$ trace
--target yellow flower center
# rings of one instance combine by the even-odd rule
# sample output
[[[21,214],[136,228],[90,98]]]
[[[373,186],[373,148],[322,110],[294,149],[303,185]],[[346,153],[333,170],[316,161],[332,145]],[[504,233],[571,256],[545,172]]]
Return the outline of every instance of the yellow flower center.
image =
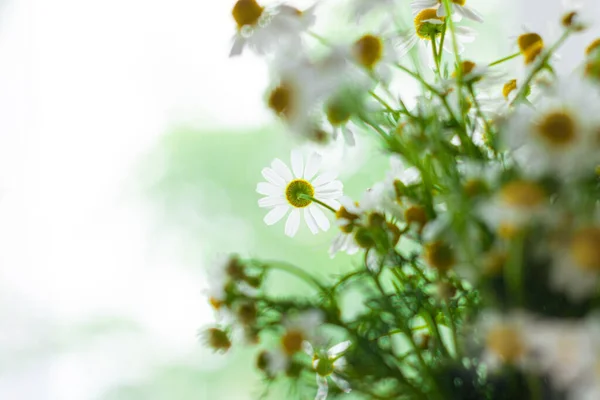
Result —
[[[232,11],[232,15],[238,26],[239,29],[246,25],[255,25],[258,21],[262,14],[264,10],[255,0],[238,0],[234,6]]]
[[[440,36],[444,29],[444,17],[438,17],[436,9],[424,9],[417,14],[414,20],[415,31],[418,37],[425,40],[432,40],[430,38]]]
[[[530,64],[537,58],[544,48],[544,42],[542,38],[539,34],[535,33],[527,33],[518,37],[517,41],[520,51],[523,55],[525,60],[525,64]]]
[[[303,196],[308,196],[313,197],[315,192],[314,188],[311,183],[303,179],[295,179],[288,183],[286,188],[285,193],[286,198],[290,205],[296,208],[302,208],[306,207],[312,203],[311,199],[305,197]]]
[[[319,376],[326,377],[332,374],[334,371],[333,361],[327,358],[321,358],[316,361],[316,366],[315,368],[316,372]]]
[[[209,346],[216,351],[227,351],[231,347],[231,343],[227,334],[227,333],[219,329],[211,328],[206,331],[205,334],[206,341]]]
[[[341,206],[336,213],[336,218],[344,220],[348,222],[340,226],[341,231],[348,234],[353,231],[355,226],[354,221],[358,219],[359,216],[349,212],[345,207]]]
[[[302,350],[302,344],[304,340],[304,336],[302,332],[295,330],[289,330],[282,336],[281,343],[284,351],[289,357],[297,353]]]
[[[270,94],[268,100],[268,106],[278,115],[289,118],[291,114],[292,106],[293,91],[291,85],[284,82],[273,90]]]
[[[466,60],[461,63],[462,76],[468,75],[469,74],[473,71],[476,66],[474,62]],[[452,75],[453,79],[454,78],[458,75],[457,70],[455,70]]]
[[[483,271],[485,275],[491,276],[495,276],[500,274],[503,270],[507,260],[507,256],[506,253],[498,250],[492,250],[485,255],[483,263]]]
[[[449,245],[441,241],[437,241],[430,243],[425,246],[425,259],[430,266],[442,272],[448,271],[455,263],[455,257],[454,252]]]
[[[518,80],[514,79],[504,84],[502,91],[504,98],[508,100],[509,95],[515,90],[517,89],[517,81]]]
[[[515,363],[525,352],[525,346],[518,331],[514,328],[506,325],[501,325],[495,327],[488,332],[486,340],[487,348],[500,358],[504,363]]]
[[[338,100],[339,101],[333,101],[327,104],[326,109],[326,114],[329,122],[334,126],[339,126],[345,124],[349,120],[351,115],[348,109],[342,102]]]
[[[586,270],[596,272],[600,272],[600,228],[596,227],[589,227],[580,230],[574,234],[571,240],[570,247],[571,256],[572,256],[577,265]]]
[[[509,240],[514,238],[523,230],[518,225],[509,223],[507,222],[503,222],[501,223],[500,223],[497,229],[497,233],[501,238]]]
[[[404,215],[406,223],[410,225],[414,223],[419,226],[419,232],[421,232],[426,224],[428,220],[426,212],[424,208],[420,206],[416,205],[410,207],[405,210]]]
[[[567,145],[573,141],[576,135],[576,130],[575,121],[566,112],[558,111],[549,114],[544,117],[537,126],[537,131],[551,146],[560,147]]]
[[[532,182],[517,180],[519,181],[513,181],[505,185],[500,192],[500,196],[503,202],[510,207],[523,208],[533,208],[542,204],[546,197],[544,189],[537,184]]]
[[[221,301],[213,297],[209,297],[209,302],[213,309],[218,311],[222,307],[224,303]]]
[[[475,178],[466,181],[463,186],[465,193],[469,198],[473,198],[485,193],[488,189],[486,182],[480,179]]]
[[[593,53],[600,48],[600,38],[597,39],[596,39],[589,45],[588,45],[585,51],[585,54],[588,56],[592,55],[592,53]]]
[[[366,68],[371,69],[382,59],[384,47],[382,40],[377,36],[368,34],[356,41],[354,45],[354,54],[360,64]]]

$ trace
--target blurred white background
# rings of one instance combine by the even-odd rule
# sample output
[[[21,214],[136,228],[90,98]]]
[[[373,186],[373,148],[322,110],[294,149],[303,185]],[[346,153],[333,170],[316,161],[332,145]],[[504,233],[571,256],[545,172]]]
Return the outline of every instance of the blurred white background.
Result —
[[[211,318],[200,289],[202,276],[186,266],[176,242],[156,233],[147,213],[145,200],[134,190],[138,163],[167,129],[175,124],[205,129],[211,127],[242,128],[258,127],[272,120],[259,101],[268,79],[264,63],[249,54],[233,61],[227,58],[234,27],[229,14],[234,1],[184,0],[2,0],[0,14],[0,399],[81,400],[97,398],[111,386],[147,378],[158,365],[175,361],[215,367],[214,360],[203,362],[206,355],[197,345],[196,330]],[[560,14],[560,0],[499,1],[471,0],[493,25],[506,30],[508,36],[523,23],[541,31]],[[563,53],[564,67],[577,58],[582,46],[569,46]],[[600,3],[589,1],[589,15],[598,15]]]

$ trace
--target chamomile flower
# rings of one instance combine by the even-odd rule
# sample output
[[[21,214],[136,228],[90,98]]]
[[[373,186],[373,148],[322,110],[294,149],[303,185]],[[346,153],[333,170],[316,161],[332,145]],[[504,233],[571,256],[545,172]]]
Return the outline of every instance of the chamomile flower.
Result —
[[[400,57],[406,54],[417,44],[428,49],[432,40],[436,40],[437,45],[440,40],[442,34],[446,28],[445,17],[438,16],[436,9],[426,8],[417,13],[413,22],[413,28],[403,32],[398,43],[397,52],[398,56]],[[463,43],[468,43],[473,41],[475,37],[475,31],[470,28],[462,26],[455,26],[456,45],[460,54],[464,49]],[[443,48],[446,52],[454,53],[454,46],[452,36],[447,31],[444,38]]]
[[[566,180],[592,174],[600,159],[598,148],[598,132],[600,125],[600,118],[596,106],[600,101],[597,91],[578,78],[560,82],[541,99],[535,110],[525,106],[519,107],[508,121],[503,140],[512,151],[515,158],[530,176],[552,175]]]
[[[278,371],[285,370],[294,356],[304,350],[308,342],[318,343],[322,340],[318,333],[318,329],[324,322],[324,316],[322,311],[314,309],[302,312],[296,315],[286,317],[282,323],[284,330],[283,335],[281,336],[279,345],[268,353],[269,364],[268,369],[271,374],[275,375]]]
[[[361,222],[364,216],[364,213],[360,206],[351,199],[347,197],[342,197],[340,200],[341,206],[336,213],[336,223],[340,229],[340,232],[334,239],[329,250],[329,254],[332,259],[337,252],[345,252],[350,255],[355,254],[361,248],[356,242],[353,234],[357,223]]]
[[[480,337],[483,342],[483,353],[481,357],[481,362],[492,370],[497,370],[503,365],[508,365],[524,367],[530,364],[532,348],[530,344],[532,339],[530,332],[535,323],[532,318],[525,314],[520,312],[513,312],[507,315],[501,315],[489,312],[481,316],[478,325],[480,332]]]
[[[344,371],[346,365],[346,361],[343,355],[351,345],[351,341],[345,341],[336,345],[325,351],[316,351],[308,341],[305,345],[305,350],[313,359],[312,365],[316,373],[316,377],[318,388],[317,394],[314,400],[326,400],[329,389],[328,377],[344,392],[348,394],[351,390],[350,384],[338,374]]]
[[[369,74],[373,75],[385,82],[389,82],[392,74],[391,65],[397,60],[398,56],[394,42],[382,32],[375,32],[365,34],[356,40],[351,47],[349,57],[357,65]]]
[[[569,237],[555,251],[554,261],[551,269],[550,278],[550,285],[557,290],[564,292],[572,301],[579,302],[589,298],[597,292],[600,281],[600,225],[593,225],[580,228],[571,233]]]
[[[523,228],[535,221],[542,219],[548,215],[548,197],[546,191],[537,182],[517,179],[504,184],[490,200],[479,207],[479,212],[483,220],[487,222],[501,237],[509,239],[519,232]]]
[[[483,18],[480,13],[467,5],[467,0],[450,0],[450,7],[453,19],[454,20],[459,21],[464,17],[477,22],[483,22]],[[446,17],[446,9],[442,0],[412,0],[411,5],[414,15],[426,9],[435,9],[438,17]]]
[[[268,225],[273,225],[289,213],[285,226],[285,234],[291,237],[295,236],[299,228],[302,213],[306,223],[313,234],[330,229],[330,223],[317,201],[335,209],[339,208],[338,198],[342,196],[343,184],[335,178],[335,174],[329,172],[323,173],[315,177],[321,164],[321,156],[316,153],[312,153],[308,156],[305,164],[303,154],[298,150],[292,150],[291,155],[292,171],[280,159],[275,159],[269,167],[262,169],[262,175],[268,181],[257,184],[257,192],[266,196],[258,201],[259,207],[271,208],[263,220]]]
[[[269,108],[285,122],[291,132],[295,135],[321,143],[327,140],[330,135],[322,129],[322,116],[319,111],[332,95],[332,93],[338,93],[344,85],[352,80],[350,76],[350,64],[344,51],[336,48],[323,58],[316,61],[311,60],[305,55],[297,55],[293,57],[279,56],[273,63],[274,74],[277,78],[274,84],[267,94],[266,101]],[[334,121],[340,125],[346,124],[345,120]],[[353,136],[347,139],[352,142]]]
[[[301,11],[289,6],[282,4],[269,8],[261,6],[256,0],[238,0],[232,9],[232,16],[236,23],[237,30],[234,36],[230,56],[236,56],[241,54],[245,47],[249,47],[258,54],[272,53],[279,48],[297,48],[301,43],[300,35],[313,25],[315,20],[314,11],[314,6],[305,11]]]

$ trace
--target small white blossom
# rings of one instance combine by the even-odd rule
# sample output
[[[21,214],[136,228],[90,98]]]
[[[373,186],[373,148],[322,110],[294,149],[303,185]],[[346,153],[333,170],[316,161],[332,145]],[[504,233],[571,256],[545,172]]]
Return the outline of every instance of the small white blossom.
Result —
[[[299,228],[302,213],[306,223],[313,234],[317,234],[320,230],[327,231],[330,227],[330,222],[323,212],[322,207],[312,199],[316,199],[334,209],[340,208],[338,200],[343,194],[343,186],[341,182],[335,179],[336,175],[330,172],[323,173],[316,176],[321,163],[321,156],[316,153],[312,153],[308,156],[305,164],[303,154],[298,150],[292,150],[291,155],[292,171],[280,159],[275,159],[269,167],[262,169],[262,175],[268,181],[257,184],[257,192],[266,196],[258,201],[260,207],[272,208],[263,220],[268,225],[273,225],[284,217],[289,212],[285,227],[285,234],[291,237],[295,236]]]

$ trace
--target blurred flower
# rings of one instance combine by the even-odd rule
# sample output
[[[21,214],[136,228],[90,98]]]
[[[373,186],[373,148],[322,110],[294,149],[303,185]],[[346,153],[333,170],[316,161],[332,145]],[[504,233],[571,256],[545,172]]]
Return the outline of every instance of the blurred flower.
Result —
[[[427,49],[432,40],[440,39],[446,27],[443,17],[438,16],[435,9],[426,8],[419,12],[414,19],[414,27],[402,33],[398,43],[398,56],[403,56],[418,43]],[[464,49],[463,43],[473,42],[475,35],[475,31],[470,28],[459,26],[455,26],[456,44],[460,54]],[[443,47],[447,52],[454,53],[454,48],[452,36],[447,32],[444,39]]]
[[[477,22],[484,22],[481,14],[474,9],[466,5],[467,0],[450,0],[450,4],[453,20],[460,21],[464,17]],[[437,17],[446,17],[446,10],[442,0],[414,0],[410,3],[414,13],[417,14],[422,11],[428,9],[433,9],[437,10]]]
[[[329,229],[330,223],[317,202],[321,202],[334,209],[340,206],[336,199],[341,198],[343,186],[341,182],[335,179],[335,175],[331,173],[323,173],[314,178],[321,164],[321,155],[312,152],[308,157],[305,166],[303,154],[298,150],[292,150],[291,155],[292,172],[279,158],[273,161],[270,168],[263,168],[262,175],[268,181],[257,184],[257,192],[267,196],[259,200],[258,206],[272,208],[263,220],[267,225],[271,225],[279,221],[291,210],[285,225],[285,234],[292,237],[297,233],[300,225],[301,209],[304,209],[304,220],[313,234],[319,233],[319,229],[325,231]]]
[[[260,55],[274,52],[278,49],[284,49],[301,45],[300,35],[315,23],[314,6],[304,12],[284,4],[268,8],[259,5],[256,0],[238,0],[232,11],[232,15],[237,25],[237,31],[233,39],[233,46],[229,56],[239,56],[247,46]]]
[[[318,352],[314,350],[311,344],[307,342],[304,347],[306,352],[313,358],[312,366],[316,372],[318,391],[315,400],[326,400],[329,390],[327,378],[330,378],[343,392],[348,393],[351,391],[350,384],[337,374],[343,371],[346,365],[346,361],[343,355],[351,345],[351,341],[344,341],[332,347],[328,350],[324,352]]]
[[[600,226],[595,226],[585,226],[575,230],[565,242],[560,244],[554,251],[554,260],[551,271],[550,278],[550,283],[554,288],[563,292],[573,301],[581,301],[587,299],[596,293],[600,279]]]
[[[516,109],[514,114],[510,117],[502,138],[513,151],[516,159],[530,176],[537,177],[544,175],[550,175],[567,180],[593,174],[594,168],[600,161],[600,144],[598,138],[600,126],[600,117],[596,106],[600,101],[600,97],[597,90],[577,78],[559,82],[548,90],[535,109],[523,105]]]

